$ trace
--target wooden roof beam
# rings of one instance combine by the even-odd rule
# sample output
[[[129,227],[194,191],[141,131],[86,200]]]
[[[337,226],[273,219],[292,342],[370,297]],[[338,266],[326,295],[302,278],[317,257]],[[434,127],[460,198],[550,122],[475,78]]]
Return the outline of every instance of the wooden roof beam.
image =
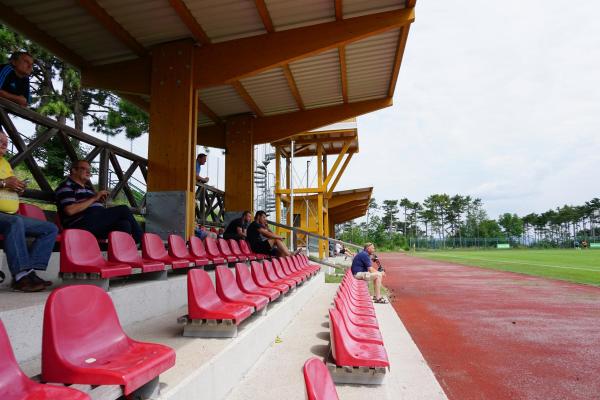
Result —
[[[195,48],[195,77],[194,81],[197,89],[234,82],[244,77],[254,75],[274,67],[283,65],[299,59],[307,57],[393,29],[408,25],[414,21],[414,8],[379,13],[276,32],[203,46]]]
[[[76,0],[79,5],[84,9],[114,36],[132,51],[140,57],[143,57],[146,53],[146,49],[108,13],[94,0]]]
[[[259,14],[261,18],[266,31],[270,33],[274,32],[275,30],[268,10],[264,0],[255,0],[256,7]]]
[[[393,102],[391,98],[378,99],[338,105],[308,110],[270,116],[259,117],[254,120],[254,129],[253,140],[254,144],[270,143],[279,140],[304,132],[324,126],[349,118],[364,114],[391,106]],[[201,143],[203,136],[209,136],[224,135],[224,126],[198,127],[198,143]]]
[[[348,103],[348,89],[347,76],[346,55],[345,46],[341,46],[338,48],[340,68],[341,85],[342,91],[342,95],[344,103]]]
[[[336,19],[337,21],[341,21],[343,18],[343,5],[342,0],[334,0],[335,14]]]
[[[59,58],[77,68],[82,69],[88,66],[88,62],[80,56],[37,27],[37,26],[13,10],[12,8],[0,3],[0,20],[5,24],[46,49],[51,53],[55,55]]]
[[[396,50],[395,59],[393,68],[392,77],[390,81],[390,85],[388,91],[388,96],[392,97],[394,93],[399,73],[400,68],[404,53],[405,49],[410,28],[410,25],[406,25],[401,28],[400,36],[398,46]]]
[[[198,110],[207,116],[214,122],[217,124],[222,124],[223,122],[220,117],[205,104],[202,100],[198,99]]]
[[[196,41],[201,44],[205,45],[210,43],[210,39],[207,35],[202,27],[190,11],[186,5],[182,0],[168,0],[171,6],[177,14],[181,20],[188,29]]]
[[[288,83],[288,85],[297,104],[300,110],[305,110],[305,106],[302,99],[295,80],[288,64],[282,66],[284,74]]]
[[[150,95],[150,90],[152,63],[151,57],[147,56],[145,57],[106,65],[89,67],[82,70],[82,86],[115,91],[133,94],[141,94]],[[122,78],[127,76],[127,80]]]
[[[248,106],[252,110],[256,116],[260,117],[264,117],[264,114],[247,91],[241,82],[237,81],[231,83],[233,87],[234,87],[236,91]]]

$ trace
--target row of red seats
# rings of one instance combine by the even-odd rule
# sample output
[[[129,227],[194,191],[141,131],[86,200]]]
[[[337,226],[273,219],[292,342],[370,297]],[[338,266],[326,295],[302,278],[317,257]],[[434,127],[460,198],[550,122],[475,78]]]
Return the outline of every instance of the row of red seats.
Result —
[[[245,263],[238,262],[235,266],[235,274],[225,266],[216,266],[214,287],[207,272],[199,269],[189,270],[188,275],[188,319],[193,320],[230,320],[237,326],[254,312],[261,310],[268,304],[317,273],[320,267],[308,263],[308,259],[300,255],[270,260],[264,260],[262,264],[256,261],[251,261],[250,269]]]
[[[76,229],[68,229],[63,232],[61,244],[60,273],[94,273],[103,278],[131,275],[133,268],[140,268],[142,273],[161,271],[165,270],[166,266],[177,269],[209,265],[217,265],[236,262],[263,259],[264,255],[254,254],[245,241],[241,241],[207,238],[204,243],[198,238],[194,236],[190,239],[189,247],[181,236],[171,234],[168,238],[168,251],[162,240],[157,234],[145,233],[142,239],[142,255],[140,256],[133,238],[127,233],[115,231],[109,234],[108,243],[108,259],[104,259],[96,238],[88,231]]]
[[[355,280],[348,269],[334,299],[335,307],[329,310],[330,324],[331,349],[334,360],[337,366],[366,367],[372,368],[383,367],[389,367],[389,360],[383,342],[375,312],[366,281]]]
[[[176,358],[174,350],[167,346],[136,341],[127,336],[120,325],[116,311],[109,295],[99,288],[87,285],[74,285],[55,289],[48,298],[45,306],[43,326],[42,357],[42,368],[41,381],[51,383],[93,385],[120,385],[126,397],[173,366]],[[39,400],[76,400],[91,399],[88,395],[79,391],[65,387],[39,384],[28,378],[20,369],[14,357],[10,343],[4,327],[0,322],[0,399],[7,400],[34,399]]]

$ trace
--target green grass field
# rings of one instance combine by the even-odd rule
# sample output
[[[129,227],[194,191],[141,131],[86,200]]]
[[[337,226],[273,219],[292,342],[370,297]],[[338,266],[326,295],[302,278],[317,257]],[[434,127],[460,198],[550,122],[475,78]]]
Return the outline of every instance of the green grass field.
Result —
[[[508,250],[454,250],[410,253],[418,257],[441,261],[446,261],[461,264],[491,269],[515,272],[600,286],[600,250],[577,250],[573,249],[555,250],[543,250],[512,249]]]

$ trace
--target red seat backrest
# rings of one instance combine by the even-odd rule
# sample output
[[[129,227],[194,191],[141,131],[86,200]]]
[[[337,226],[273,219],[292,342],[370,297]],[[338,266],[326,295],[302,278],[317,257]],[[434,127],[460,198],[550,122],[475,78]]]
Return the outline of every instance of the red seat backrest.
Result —
[[[19,203],[18,214],[31,218],[43,221],[48,221],[42,209],[35,205],[24,203]]]
[[[102,256],[96,237],[91,233],[89,231],[77,229],[66,229],[63,233],[63,238],[61,242],[61,265],[63,262],[63,256],[68,264],[83,265],[96,265],[100,266],[105,264],[105,261]]]
[[[157,234],[151,233],[144,233],[142,240],[142,254],[144,258],[155,260],[165,258],[163,257],[169,256],[164,246],[162,239]]]
[[[244,289],[244,290],[252,292],[259,288],[252,279],[250,271],[248,267],[245,263],[235,263],[236,276],[236,280],[239,287]]]
[[[218,240],[218,244],[222,254],[226,256],[233,256],[233,254],[228,244],[227,240],[223,239],[224,238],[219,238]]]
[[[269,285],[270,282],[266,277],[264,273],[263,267],[260,263],[256,261],[252,261],[251,264],[252,275],[253,275],[255,281],[262,286]]]
[[[239,243],[240,249],[244,255],[250,256],[254,254],[251,250],[247,241],[243,240],[240,240]]]
[[[237,256],[244,256],[244,254],[241,250],[238,244],[238,241],[234,239],[229,239],[228,241],[229,247],[234,255]]]
[[[196,257],[202,258],[206,258],[207,256],[206,250],[203,243],[201,239],[196,236],[192,236],[190,239],[189,245],[191,254]]]
[[[169,249],[170,255],[176,258],[181,258],[185,259],[190,257],[190,255],[184,239],[180,235],[170,234],[168,238]]]
[[[205,240],[205,247],[209,255],[213,256],[214,257],[220,257],[221,253],[217,245],[217,243],[215,239],[211,237],[206,237]]]
[[[10,393],[14,392],[18,393],[20,388],[24,385],[27,378],[20,368],[16,360],[7,334],[2,321],[0,321],[0,354],[3,354],[0,358],[0,395],[3,398]]]
[[[109,232],[108,241],[108,260],[123,263],[130,263],[134,262],[137,263],[142,261],[142,259],[138,252],[136,244],[132,236],[126,232],[116,231]]]
[[[211,308],[218,307],[221,303],[215,291],[215,289],[207,272],[200,269],[193,269],[188,271],[187,285],[188,303],[188,312],[191,318],[192,318],[200,312],[202,308]]]
[[[320,359],[313,357],[306,361],[304,365],[303,371],[308,398],[308,400],[338,400],[339,398],[334,384],[330,374],[325,364]]]
[[[90,285],[73,285],[55,289],[47,299],[44,313],[42,351],[42,377],[57,368],[62,364],[80,365],[91,354],[114,354],[126,350],[130,345],[131,340],[124,332],[120,324],[112,301],[109,295],[101,288]]]
[[[226,265],[221,265],[216,267],[215,271],[216,291],[219,296],[223,299],[227,297],[240,296],[245,296],[238,286],[233,273],[229,269]]]

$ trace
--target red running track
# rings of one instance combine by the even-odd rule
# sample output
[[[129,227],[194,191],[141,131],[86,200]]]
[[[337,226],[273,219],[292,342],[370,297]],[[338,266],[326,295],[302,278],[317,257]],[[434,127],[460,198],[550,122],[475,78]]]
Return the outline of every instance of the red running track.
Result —
[[[392,303],[450,400],[489,399],[538,399],[542,400],[559,399],[600,399],[600,288],[517,274],[422,259],[400,254],[382,254],[381,258],[388,272],[383,285],[392,290]]]

